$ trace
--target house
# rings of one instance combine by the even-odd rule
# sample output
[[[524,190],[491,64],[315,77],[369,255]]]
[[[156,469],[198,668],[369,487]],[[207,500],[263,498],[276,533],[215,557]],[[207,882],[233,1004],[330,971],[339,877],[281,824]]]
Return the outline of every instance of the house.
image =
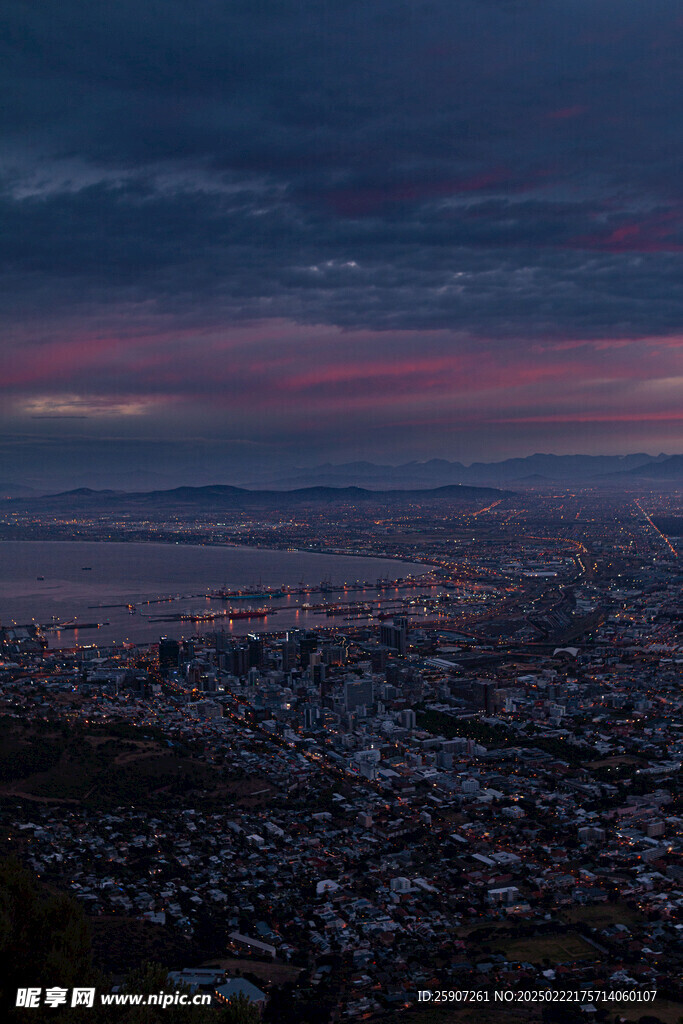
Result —
[[[266,994],[246,979],[240,978],[233,978],[223,984],[218,986],[214,990],[214,994],[219,1002],[228,1002],[233,999],[237,999],[242,995],[257,1006],[261,1013],[266,1005],[267,998]]]

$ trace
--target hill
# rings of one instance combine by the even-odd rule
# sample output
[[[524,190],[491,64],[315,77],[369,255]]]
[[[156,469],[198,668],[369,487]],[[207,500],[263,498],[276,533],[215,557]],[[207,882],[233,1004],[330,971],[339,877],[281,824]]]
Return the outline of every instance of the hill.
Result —
[[[465,501],[489,501],[503,498],[513,493],[497,489],[451,485],[427,489],[375,490],[359,487],[309,487],[290,490],[252,490],[226,485],[214,485],[199,487],[180,487],[168,490],[142,492],[96,491],[86,488],[20,501],[16,500],[13,504],[44,510],[82,510],[105,508],[111,510],[133,507],[155,509],[190,508],[197,510],[210,510],[216,508],[282,508],[310,505],[344,505],[371,504],[375,505],[451,503]]]

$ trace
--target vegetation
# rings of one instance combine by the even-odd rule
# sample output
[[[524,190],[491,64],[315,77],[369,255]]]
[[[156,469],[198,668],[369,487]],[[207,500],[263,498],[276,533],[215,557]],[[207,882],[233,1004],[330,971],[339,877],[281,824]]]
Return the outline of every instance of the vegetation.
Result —
[[[474,740],[479,743],[500,746],[514,745],[517,741],[503,726],[492,725],[473,719],[467,719],[459,720],[445,713],[434,711],[418,712],[417,719],[417,727],[436,735],[442,735],[447,738],[463,737]]]
[[[66,989],[95,987],[97,998],[111,990],[112,981],[93,967],[91,941],[88,925],[81,907],[66,894],[54,894],[39,886],[32,874],[13,859],[0,860],[0,1006],[5,1011],[3,1017],[9,1024],[27,1020],[27,1010],[16,1006],[17,988]],[[223,1006],[133,1007],[103,1007],[96,1002],[95,1008],[66,1006],[56,1009],[42,1004],[30,1011],[30,1020],[38,1022],[55,1019],[72,1024],[97,1020],[98,1024],[214,1024],[258,1024],[260,1017],[257,1008],[243,996]],[[152,963],[145,963],[128,975],[120,991],[133,994],[153,994],[170,991],[166,967]]]
[[[0,1001],[6,1008],[9,1021],[25,1019],[25,1012],[14,1007],[17,987],[86,986],[96,984],[99,980],[92,968],[89,931],[82,909],[69,896],[48,894],[38,888],[30,872],[13,859],[0,862]],[[41,1008],[32,1012],[32,1020],[42,1020],[55,1010]]]
[[[264,803],[272,788],[259,778],[240,779],[236,774],[227,775],[220,765],[203,760],[192,750],[169,745],[167,738],[157,730],[136,728],[125,723],[85,728],[79,723],[71,727],[43,721],[27,723],[13,718],[0,718],[0,795],[61,802],[76,802],[96,810],[107,810],[123,804],[152,808],[171,799],[181,805],[191,801],[191,806],[209,811],[214,807],[221,810],[227,798],[233,803]]]

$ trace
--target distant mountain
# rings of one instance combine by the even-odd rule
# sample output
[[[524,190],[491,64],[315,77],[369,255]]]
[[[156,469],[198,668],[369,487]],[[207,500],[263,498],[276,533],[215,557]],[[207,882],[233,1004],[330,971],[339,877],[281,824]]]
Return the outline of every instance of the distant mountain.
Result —
[[[367,486],[373,489],[382,489],[432,487],[461,483],[466,468],[459,463],[451,463],[445,460],[434,459],[424,463],[412,462],[397,466],[375,464],[367,461],[336,465],[328,463],[309,469],[296,470],[289,474],[253,486],[274,486],[280,488],[300,488],[312,486]]]
[[[623,456],[559,455],[538,453],[530,456],[489,463],[477,462],[470,465],[444,459],[412,461],[397,465],[358,461],[341,464],[328,463],[308,468],[298,467],[275,470],[255,465],[251,469],[229,470],[218,461],[209,466],[195,462],[191,473],[184,463],[178,465],[175,473],[166,467],[163,473],[151,473],[135,470],[127,472],[104,470],[70,477],[62,487],[38,487],[34,479],[0,487],[0,496],[18,498],[42,495],[59,490],[83,490],[157,494],[178,490],[176,484],[198,489],[214,486],[225,480],[243,489],[261,492],[304,490],[312,487],[333,488],[359,487],[375,491],[432,489],[447,486],[461,485],[473,487],[524,488],[560,485],[613,485],[630,480],[637,480],[642,470],[650,480],[661,480],[664,485],[678,478],[675,462],[660,471],[655,467],[683,457],[675,455],[636,453]]]
[[[629,470],[658,461],[666,456],[651,456],[645,453],[639,453],[623,456],[555,455],[538,453],[522,459],[512,459],[492,464],[476,463],[468,467],[467,474],[468,480],[483,480],[512,482],[521,481],[524,477],[541,476],[550,481],[583,482],[587,483],[607,473]]]
[[[424,462],[409,462],[396,466],[366,462],[357,462],[335,465],[329,463],[262,482],[253,482],[252,487],[302,488],[312,486],[365,486],[376,489],[435,487],[457,484],[476,486],[503,486],[527,483],[588,483],[610,474],[625,472],[656,464],[670,457],[665,455],[652,456],[645,453],[639,453],[623,456],[556,455],[539,453],[528,457],[511,459],[493,463],[474,463],[468,466],[442,459],[435,459]]]
[[[84,488],[22,501],[20,505],[48,509],[86,509],[103,508],[112,510],[142,508],[193,508],[199,510],[217,508],[280,508],[294,506],[322,504],[390,504],[406,502],[425,504],[474,500],[488,501],[502,498],[513,493],[492,488],[469,487],[457,485],[426,489],[409,489],[378,491],[357,487],[312,487],[290,490],[251,490],[225,485],[215,485],[200,487],[180,487],[169,490],[130,493],[110,490],[100,491]]]
[[[631,469],[625,473],[619,475],[627,476],[631,478],[635,477],[655,480],[678,481],[683,482],[683,455],[674,455],[666,458],[660,461]]]

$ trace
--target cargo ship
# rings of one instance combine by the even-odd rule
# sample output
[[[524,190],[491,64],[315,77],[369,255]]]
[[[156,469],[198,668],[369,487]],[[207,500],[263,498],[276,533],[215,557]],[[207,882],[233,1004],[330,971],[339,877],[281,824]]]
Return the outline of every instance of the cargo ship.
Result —
[[[59,631],[86,629],[98,629],[105,625],[110,625],[108,620],[104,622],[82,622],[74,621],[62,623],[51,623],[40,627],[44,630]]]
[[[231,609],[215,612],[183,612],[166,616],[149,618],[149,622],[175,622],[188,621],[196,623],[205,622],[212,622],[219,619],[240,619],[263,618],[276,613],[272,610],[265,608],[259,608],[252,610],[235,610]]]
[[[284,591],[274,591],[268,590],[261,592],[257,592],[233,591],[222,588],[221,589],[208,595],[210,598],[224,600],[256,600],[281,598],[285,596]]]

